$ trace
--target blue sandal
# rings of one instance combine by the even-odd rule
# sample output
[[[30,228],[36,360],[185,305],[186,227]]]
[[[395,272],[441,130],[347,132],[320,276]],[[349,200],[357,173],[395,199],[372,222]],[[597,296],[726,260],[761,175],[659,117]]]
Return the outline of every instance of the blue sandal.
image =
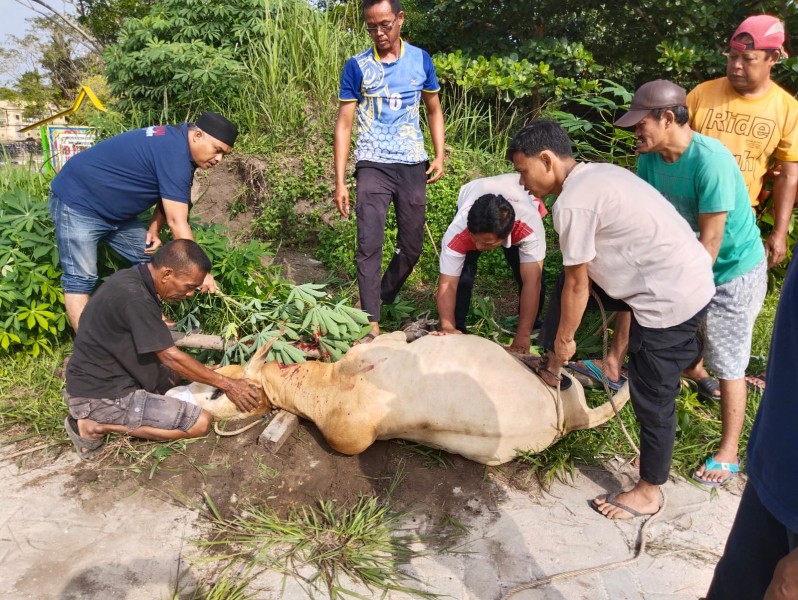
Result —
[[[693,475],[693,479],[706,486],[711,487],[716,487],[724,485],[731,481],[739,473],[741,465],[741,461],[734,463],[720,463],[716,461],[712,455],[706,459],[704,464],[705,472],[713,470],[721,470],[730,472],[730,476],[720,482],[716,481],[707,480],[697,475]]]
[[[576,372],[586,376],[599,383],[603,383],[604,375],[602,369],[591,360],[582,360],[584,361],[570,362],[567,367]],[[607,379],[607,383],[609,388],[614,391],[620,390],[626,382],[626,377],[623,374],[618,381],[614,381]]]

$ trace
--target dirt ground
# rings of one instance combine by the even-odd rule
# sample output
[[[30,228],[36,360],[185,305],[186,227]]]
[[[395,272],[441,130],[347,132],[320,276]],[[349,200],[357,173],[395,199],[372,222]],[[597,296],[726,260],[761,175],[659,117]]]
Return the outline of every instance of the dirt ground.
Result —
[[[489,476],[489,469],[458,456],[445,453],[437,454],[446,465],[433,464],[410,445],[394,441],[379,441],[358,456],[345,456],[331,450],[313,424],[304,421],[276,455],[257,444],[262,425],[234,437],[221,438],[212,433],[207,439],[190,442],[182,453],[174,453],[154,467],[152,459],[139,467],[115,456],[127,441],[110,441],[105,456],[98,465],[75,470],[71,487],[85,505],[94,507],[117,500],[144,488],[174,502],[196,506],[204,504],[206,494],[224,518],[233,516],[245,506],[265,503],[284,517],[293,508],[314,504],[320,500],[334,500],[341,506],[351,505],[361,495],[389,498],[396,509],[418,515],[432,523],[448,517],[463,519],[474,515],[472,506],[485,507],[490,512],[504,499],[504,493],[494,483],[494,477],[518,482],[516,486],[533,493],[538,489],[536,480],[523,485],[526,469],[514,466],[506,467]],[[456,499],[451,496],[451,489],[456,486],[462,491]]]

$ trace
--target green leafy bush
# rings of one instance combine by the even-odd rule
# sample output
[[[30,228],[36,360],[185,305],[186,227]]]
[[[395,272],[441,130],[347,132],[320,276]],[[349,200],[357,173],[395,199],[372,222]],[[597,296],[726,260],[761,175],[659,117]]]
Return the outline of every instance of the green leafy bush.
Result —
[[[32,355],[38,355],[43,351],[51,354],[54,341],[64,333],[67,323],[66,316],[63,306],[63,292],[60,285],[60,269],[55,242],[54,228],[49,213],[48,204],[20,188],[0,192],[0,322],[0,348],[4,354],[21,350]]]

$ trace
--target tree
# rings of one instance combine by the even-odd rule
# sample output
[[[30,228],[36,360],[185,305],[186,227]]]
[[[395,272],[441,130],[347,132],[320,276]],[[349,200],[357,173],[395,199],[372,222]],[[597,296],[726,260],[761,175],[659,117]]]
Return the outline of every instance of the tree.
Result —
[[[17,3],[28,8],[55,25],[80,37],[83,41],[91,50],[99,55],[102,53],[103,47],[95,35],[90,31],[83,27],[73,13],[67,10],[58,10],[44,0],[16,0]],[[75,0],[63,0],[64,7],[71,6],[75,9]]]
[[[53,93],[52,88],[45,83],[44,79],[38,71],[26,71],[18,80],[15,87],[20,99],[24,100],[26,104],[23,113],[23,117],[27,119],[40,119],[46,116],[49,111],[47,107],[52,101]]]
[[[154,5],[144,18],[127,20],[120,33],[118,43],[110,47],[105,54],[107,76],[112,92],[120,98],[121,109],[136,107],[140,112],[168,113],[171,105],[178,106],[182,116],[193,111],[195,107],[223,105],[238,93],[245,73],[242,61],[251,39],[263,34],[264,5],[262,0],[162,0]]]
[[[782,0],[742,0],[738,2],[706,2],[702,0],[638,0],[632,3],[609,2],[605,0],[540,0],[536,2],[484,2],[477,0],[405,0],[408,23],[408,37],[432,52],[453,52],[459,48],[468,57],[475,58],[479,55],[505,57],[513,54],[536,62],[538,46],[529,42],[545,40],[550,44],[556,41],[565,46],[580,43],[603,69],[606,76],[619,81],[631,88],[651,79],[665,76],[691,88],[697,82],[722,74],[724,62],[721,52],[726,48],[730,34],[747,15],[765,12],[778,15],[785,20],[789,30],[798,28],[798,9],[794,3]]]
[[[140,18],[145,16],[157,0],[75,0],[79,15],[78,22],[94,35],[98,42],[105,47],[115,42],[125,20],[129,18]]]
[[[56,8],[46,0],[15,0],[19,4],[28,8],[62,30],[67,35],[76,36],[99,57],[106,46],[114,42],[125,19],[144,16],[157,0],[61,0],[62,9]]]

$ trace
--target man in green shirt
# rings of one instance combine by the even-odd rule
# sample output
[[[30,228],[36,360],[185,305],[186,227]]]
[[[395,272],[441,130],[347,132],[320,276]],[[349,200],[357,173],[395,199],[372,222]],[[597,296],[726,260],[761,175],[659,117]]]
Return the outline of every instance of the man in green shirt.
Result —
[[[749,361],[753,325],[764,301],[767,285],[765,252],[750,204],[746,186],[734,156],[721,142],[690,130],[685,90],[671,81],[657,80],[642,85],[636,92],[629,111],[615,122],[618,127],[635,127],[636,147],[639,154],[637,174],[665,196],[688,222],[713,260],[713,272],[716,291],[707,311],[704,359],[720,381],[721,397],[722,436],[719,448],[696,472],[695,479],[711,487],[725,483],[739,471],[738,447],[745,416],[746,393],[745,372]]]

